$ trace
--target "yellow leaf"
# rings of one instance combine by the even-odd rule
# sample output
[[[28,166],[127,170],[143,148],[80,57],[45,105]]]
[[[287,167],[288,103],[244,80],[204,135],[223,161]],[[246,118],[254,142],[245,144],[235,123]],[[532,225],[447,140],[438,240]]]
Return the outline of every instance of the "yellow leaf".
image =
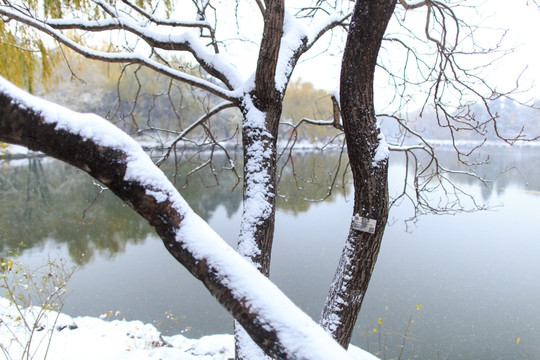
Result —
[[[382,325],[383,323],[382,319],[380,318],[378,318],[377,323],[377,324]]]
[[[375,333],[377,332],[377,329],[375,328],[374,327],[372,331]]]
[[[520,337],[518,337],[516,341],[516,344],[519,344],[520,342]]]
[[[418,304],[417,306],[416,304],[416,310],[419,311],[422,309],[423,305],[422,304]]]

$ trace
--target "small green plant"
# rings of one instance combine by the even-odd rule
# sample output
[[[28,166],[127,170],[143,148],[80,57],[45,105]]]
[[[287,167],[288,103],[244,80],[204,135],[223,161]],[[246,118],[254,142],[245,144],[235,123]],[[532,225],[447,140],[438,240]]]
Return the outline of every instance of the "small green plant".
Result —
[[[5,299],[0,299],[8,305],[0,308],[0,351],[4,354],[5,358],[11,360],[16,359],[27,360],[35,358],[39,352],[39,359],[46,359],[54,332],[73,325],[59,324],[60,313],[64,305],[64,297],[67,291],[66,285],[76,268],[68,269],[65,260],[59,259],[49,260],[42,266],[32,269],[16,260],[17,251],[10,254],[10,258],[0,259],[0,289]]]

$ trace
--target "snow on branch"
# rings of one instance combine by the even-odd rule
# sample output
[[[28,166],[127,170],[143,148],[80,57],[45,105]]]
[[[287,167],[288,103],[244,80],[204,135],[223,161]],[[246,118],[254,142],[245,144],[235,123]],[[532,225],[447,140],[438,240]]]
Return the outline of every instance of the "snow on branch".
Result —
[[[331,13],[322,20],[310,26],[309,30],[304,27],[300,23],[290,11],[285,10],[284,16],[283,33],[280,46],[279,55],[275,76],[276,90],[280,92],[284,91],[292,72],[300,58],[306,52],[325,34],[329,31],[338,26],[342,26],[346,20],[350,17],[350,14],[344,15],[336,13]]]
[[[122,2],[133,9],[151,22],[157,25],[163,25],[175,27],[190,27],[205,28],[211,31],[212,29],[210,25],[207,21],[183,21],[174,19],[158,18],[153,15],[154,14],[149,13],[143,9],[132,2],[126,0],[122,0]]]
[[[345,26],[347,21],[350,17],[352,13],[341,14],[337,13],[332,13],[327,16],[322,20],[310,26],[310,31],[308,39],[307,48],[311,48],[321,37],[329,31],[339,26]]]
[[[60,43],[65,45],[82,55],[91,59],[109,62],[124,63],[138,63],[170,77],[207,91],[224,99],[231,101],[236,98],[231,91],[241,86],[243,82],[238,71],[225,60],[222,55],[212,53],[199,41],[197,36],[188,31],[175,35],[171,32],[153,30],[136,23],[124,17],[96,21],[76,20],[48,20],[44,22],[24,14],[7,6],[0,6],[0,14],[28,25],[50,36]],[[166,66],[161,63],[136,53],[112,53],[94,50],[79,44],[65,36],[59,31],[61,29],[79,29],[89,31],[124,30],[131,32],[147,42],[149,46],[168,50],[189,51],[208,73],[222,81],[229,88],[226,89],[207,81]],[[114,9],[108,9],[111,14]]]
[[[197,61],[208,73],[224,82],[229,89],[238,88],[243,82],[240,78],[238,71],[219,55],[213,28],[206,21],[174,22],[160,20],[145,11],[139,7],[125,0],[123,2],[151,21],[141,25],[132,21],[131,18],[119,12],[107,3],[101,0],[93,0],[98,4],[111,16],[122,21],[122,28],[136,35],[145,41],[152,47],[167,50],[189,51]],[[215,53],[211,53],[198,39],[203,35],[196,35],[192,32],[184,32],[178,35],[176,26],[200,28],[205,28],[210,32],[211,42]],[[162,26],[159,30],[154,25],[166,25],[164,30]]]
[[[211,42],[214,49],[215,53],[219,52],[215,35],[214,29],[209,22],[204,20],[188,21],[179,21],[174,19],[160,18],[155,17],[153,14],[149,13],[140,7],[130,1],[122,0],[122,2],[134,10],[145,18],[152,23],[156,25],[163,25],[173,27],[187,27],[205,29],[210,33]]]
[[[289,12],[285,10],[284,17],[283,32],[276,71],[276,90],[280,92],[284,92],[289,79],[294,67],[296,53],[300,50],[304,48],[307,41],[307,32]]]
[[[340,346],[311,319],[293,304],[279,289],[219,237],[189,206],[161,170],[156,167],[138,144],[126,134],[104,119],[92,114],[77,113],[24,92],[0,77],[0,141],[27,146],[31,149],[44,152],[83,170],[103,183],[151,224],[162,239],[167,250],[195,276],[199,279],[220,303],[240,322],[256,343],[270,355],[282,359],[350,359],[345,350]]]

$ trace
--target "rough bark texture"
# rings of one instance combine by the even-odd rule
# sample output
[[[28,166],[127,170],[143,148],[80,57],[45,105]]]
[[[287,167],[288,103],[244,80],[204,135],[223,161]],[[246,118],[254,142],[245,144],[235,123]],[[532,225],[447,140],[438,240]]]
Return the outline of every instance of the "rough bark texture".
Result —
[[[244,172],[243,183],[243,197],[244,209],[238,247],[239,253],[247,257],[265,276],[269,276],[275,224],[275,202],[277,190],[276,178],[277,156],[277,126],[281,113],[281,100],[275,102],[267,108],[265,115],[265,126],[261,128],[249,126],[249,114],[245,114],[246,122],[243,127]],[[239,360],[254,360],[254,358],[263,359],[264,357],[243,332],[245,331],[235,323],[235,357]],[[254,214],[247,204],[262,199],[267,205],[267,209],[263,213]],[[245,242],[253,242],[258,252],[244,251],[246,247]],[[264,157],[260,158],[260,152],[265,153]],[[275,128],[269,128],[270,124],[275,124]]]
[[[252,127],[247,120],[243,126],[244,171],[243,188],[244,192],[243,199],[246,205],[254,195],[250,187],[256,185],[261,185],[260,189],[264,190],[264,200],[269,204],[269,211],[262,215],[257,219],[249,219],[253,214],[244,214],[242,228],[242,232],[247,222],[252,222],[249,236],[255,241],[260,253],[248,256],[264,275],[269,275],[274,229],[276,187],[277,127],[271,129],[270,123],[278,124],[281,113],[281,101],[277,101],[268,108],[265,114],[265,127]],[[261,160],[259,151],[264,152],[265,156]],[[240,234],[241,242],[247,234]],[[250,115],[244,115],[248,119]],[[260,151],[250,150],[255,149]]]
[[[244,114],[244,121],[242,134],[244,155],[244,172],[243,191],[244,209],[239,240],[239,252],[249,258],[252,262],[265,276],[269,276],[275,221],[275,201],[277,189],[276,182],[276,160],[277,152],[276,145],[279,121],[281,117],[283,94],[276,89],[275,75],[283,33],[284,13],[284,0],[267,0],[264,18],[265,22],[255,77],[255,88],[249,95],[253,105],[264,117],[264,126],[255,126],[249,106],[241,106]],[[259,358],[263,357],[235,322],[235,337],[236,359],[248,359],[255,356]],[[245,207],[250,201],[260,196],[268,204],[267,210],[260,214],[255,214]],[[245,247],[250,248],[241,242],[253,242],[257,245],[258,252],[244,252]],[[262,159],[259,152],[250,149],[262,150],[265,155]],[[255,195],[256,189],[262,189],[263,193]]]
[[[250,196],[247,192],[251,183],[261,183],[261,173],[264,174],[265,199],[271,207],[271,211],[254,223],[253,237],[261,253],[251,257],[252,262],[258,266],[260,271],[268,277],[274,228],[276,181],[276,143],[279,121],[281,115],[283,94],[276,90],[275,77],[278,56],[283,30],[284,7],[283,0],[270,0],[266,2],[265,25],[257,66],[255,81],[255,88],[249,95],[253,105],[241,104],[240,107],[244,113],[243,136],[244,162],[244,204]],[[254,106],[264,117],[264,126],[255,126],[250,106]],[[266,155],[258,168],[254,169],[252,160],[258,161],[258,154],[248,150],[255,146],[263,150]],[[246,221],[245,216],[242,222]]]
[[[373,82],[377,58],[383,36],[397,0],[358,0],[352,18],[342,63],[340,92],[342,116],[351,168],[354,181],[354,214],[377,221],[374,235],[351,228],[321,317],[321,324],[342,346],[347,347],[366,291],[379,250],[388,215],[388,193],[387,180],[388,158],[378,162],[374,161],[380,143],[379,138],[380,131],[376,123],[373,94]]]
[[[276,92],[275,79],[276,71],[283,31],[284,17],[284,0],[266,0],[266,9],[264,15],[264,25],[263,34],[260,47],[255,78],[255,92],[258,100],[255,104],[260,110],[266,112],[268,106],[270,106],[281,96]]]

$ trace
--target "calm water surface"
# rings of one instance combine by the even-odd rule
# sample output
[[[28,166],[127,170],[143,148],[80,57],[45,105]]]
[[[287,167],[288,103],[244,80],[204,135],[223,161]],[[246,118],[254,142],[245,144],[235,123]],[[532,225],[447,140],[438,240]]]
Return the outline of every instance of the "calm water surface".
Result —
[[[406,230],[403,220],[412,214],[407,204],[392,208],[390,216],[394,223],[386,229],[382,247],[352,342],[386,359],[398,358],[404,343],[401,359],[540,359],[540,241],[540,148],[527,148],[513,151],[490,150],[493,164],[485,173],[493,177],[509,165],[519,170],[500,176],[489,190],[467,179],[454,179],[462,188],[474,194],[478,201],[502,206],[486,212],[448,216],[425,216]],[[39,264],[48,256],[62,256],[79,268],[71,280],[64,311],[72,316],[102,314],[109,310],[120,311],[122,317],[155,323],[162,332],[171,334],[183,331],[191,337],[232,331],[232,319],[213,299],[168,253],[148,226],[110,194],[101,195],[89,209],[99,190],[86,176],[51,159],[12,161],[0,172],[0,252],[4,253],[22,241],[26,244],[19,259],[30,264]],[[350,193],[337,192],[326,202],[310,202],[301,199],[323,197],[335,155],[325,155],[327,167],[314,167],[312,161],[318,154],[299,154],[295,159],[297,167],[316,175],[317,186],[301,184],[307,177],[295,178],[284,170],[275,237],[271,277],[292,300],[314,318],[318,318],[347,232],[352,206]],[[220,186],[214,186],[212,179],[193,178],[182,192],[190,204],[231,244],[236,244],[241,212],[241,193],[228,191],[235,179],[226,177]],[[403,162],[395,157],[390,170],[391,192],[399,191]],[[292,191],[298,183],[306,189],[299,194]]]

